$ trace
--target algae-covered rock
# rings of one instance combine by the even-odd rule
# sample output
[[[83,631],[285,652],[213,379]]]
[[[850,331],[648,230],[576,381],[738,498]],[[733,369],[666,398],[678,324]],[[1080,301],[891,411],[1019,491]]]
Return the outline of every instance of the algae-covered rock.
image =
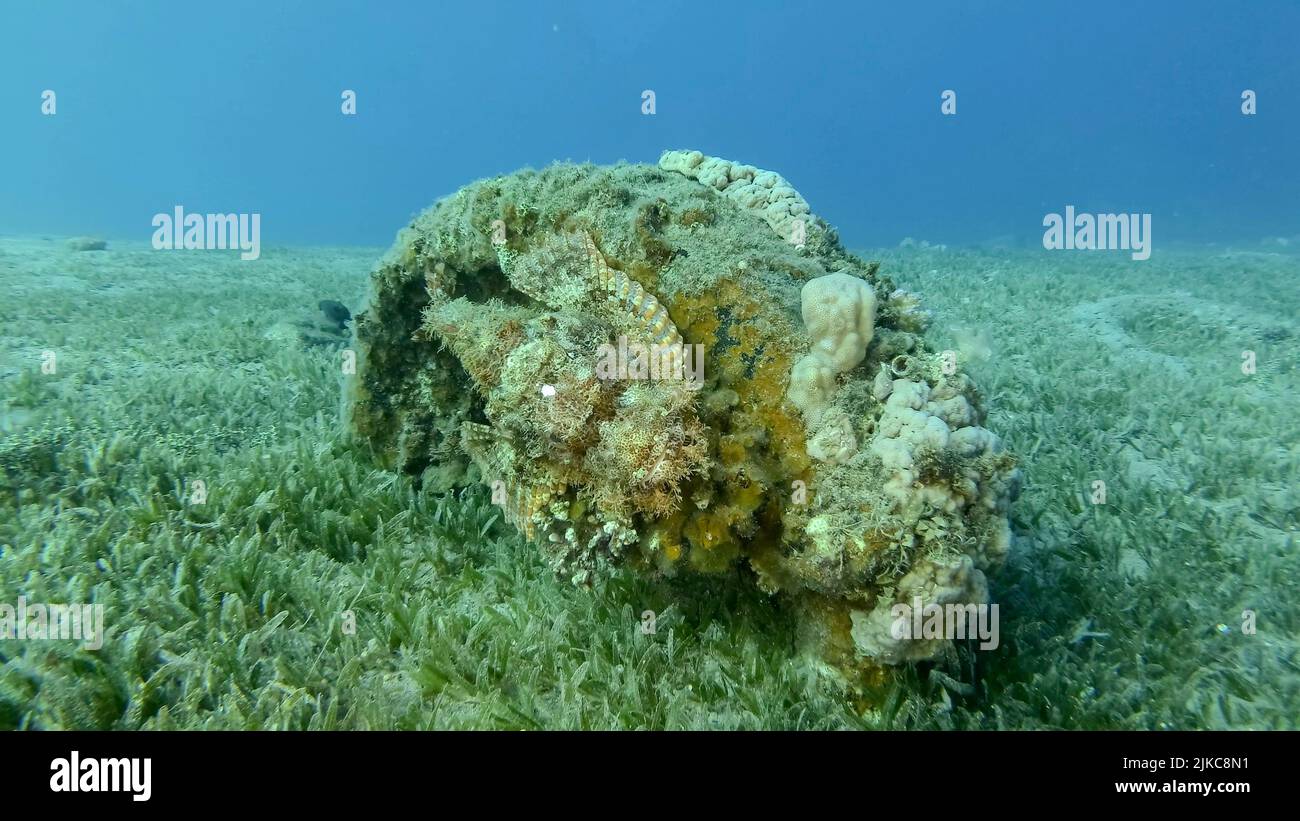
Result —
[[[76,252],[99,251],[107,250],[107,241],[98,237],[82,236],[84,237],[76,237],[66,240],[65,245],[68,250]]]
[[[984,572],[1000,563],[1010,543],[1006,507],[1018,484],[1014,461],[984,427],[980,398],[953,358],[929,350],[923,335],[928,316],[872,264],[845,252],[832,230],[779,175],[690,152],[667,152],[660,165],[559,165],[476,182],[437,203],[406,228],[373,274],[370,303],[355,323],[360,365],[352,399],[352,425],[393,467],[423,477],[436,491],[477,480],[487,485],[509,521],[564,574],[580,584],[616,565],[650,573],[717,572],[745,563],[764,589],[796,599],[825,651],[848,666],[926,658],[944,642],[911,642],[890,632],[890,606],[941,593],[943,602],[982,604],[988,593]]]

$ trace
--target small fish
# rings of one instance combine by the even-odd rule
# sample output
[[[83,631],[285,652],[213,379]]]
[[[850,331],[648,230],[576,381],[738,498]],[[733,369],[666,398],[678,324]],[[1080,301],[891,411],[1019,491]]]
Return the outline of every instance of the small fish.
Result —
[[[333,300],[321,300],[318,304],[318,308],[325,317],[338,325],[341,330],[346,323],[352,319],[349,309],[340,302]]]

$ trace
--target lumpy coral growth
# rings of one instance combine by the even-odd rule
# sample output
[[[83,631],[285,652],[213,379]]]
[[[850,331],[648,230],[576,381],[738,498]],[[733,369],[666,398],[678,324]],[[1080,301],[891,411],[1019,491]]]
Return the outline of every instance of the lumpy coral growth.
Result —
[[[799,599],[825,649],[852,666],[929,658],[943,642],[910,640],[889,629],[896,603],[984,603],[988,593],[983,572],[999,565],[1011,541],[1006,512],[1019,478],[1012,459],[982,423],[984,414],[974,386],[953,361],[928,349],[923,335],[930,316],[877,269],[842,249],[834,232],[779,175],[692,152],[667,152],[659,165],[561,165],[476,182],[435,204],[405,229],[373,275],[370,305],[356,320],[361,362],[352,405],[353,428],[395,467],[417,475],[435,492],[482,481],[510,523],[543,551],[556,570],[580,584],[620,564],[650,573],[717,572],[744,563],[766,590]]]

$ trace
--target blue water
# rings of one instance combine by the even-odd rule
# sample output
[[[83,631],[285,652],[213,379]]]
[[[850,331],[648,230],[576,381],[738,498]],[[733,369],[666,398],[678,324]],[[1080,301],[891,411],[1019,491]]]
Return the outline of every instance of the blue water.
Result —
[[[691,2],[620,3],[226,2],[205,4],[2,1],[0,9],[0,233],[88,233],[147,242],[153,215],[182,204],[189,211],[261,213],[264,244],[386,244],[411,215],[472,179],[562,159],[655,161],[664,148],[691,148],[775,170],[787,177],[852,246],[893,245],[906,236],[946,243],[1039,242],[1043,216],[1071,205],[1089,212],[1151,212],[1156,242],[1244,242],[1300,234],[1300,2],[889,3]],[[342,90],[357,92],[357,115],[340,113]],[[1241,114],[1242,90],[1256,91],[1258,114]],[[939,112],[944,89],[957,92],[956,116]],[[41,93],[56,91],[57,114],[42,116]],[[656,113],[642,114],[642,91],[656,93]]]

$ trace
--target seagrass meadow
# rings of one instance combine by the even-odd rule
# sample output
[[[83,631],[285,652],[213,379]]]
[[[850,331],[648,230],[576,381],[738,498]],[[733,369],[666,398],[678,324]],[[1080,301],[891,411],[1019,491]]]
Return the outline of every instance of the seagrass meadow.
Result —
[[[1004,565],[988,582],[1000,612],[1000,647],[982,652],[967,644],[926,663],[893,667],[870,699],[798,646],[795,615],[781,598],[764,595],[745,569],[663,578],[627,571],[598,576],[585,588],[559,577],[503,518],[484,487],[436,493],[385,467],[347,425],[342,349],[315,311],[321,299],[360,309],[380,248],[266,248],[254,263],[223,253],[153,251],[146,243],[109,242],[106,250],[75,250],[61,238],[0,238],[0,602],[101,603],[107,636],[98,651],[69,640],[0,640],[0,728],[170,729],[480,728],[1031,729],[1297,728],[1300,713],[1300,256],[1223,248],[1164,250],[1141,263],[1123,254],[917,247],[856,250],[932,310],[931,346],[957,350],[988,403],[988,424],[1021,459],[1024,488],[1010,509],[1014,540]],[[643,611],[656,613],[654,633],[642,633]]]

